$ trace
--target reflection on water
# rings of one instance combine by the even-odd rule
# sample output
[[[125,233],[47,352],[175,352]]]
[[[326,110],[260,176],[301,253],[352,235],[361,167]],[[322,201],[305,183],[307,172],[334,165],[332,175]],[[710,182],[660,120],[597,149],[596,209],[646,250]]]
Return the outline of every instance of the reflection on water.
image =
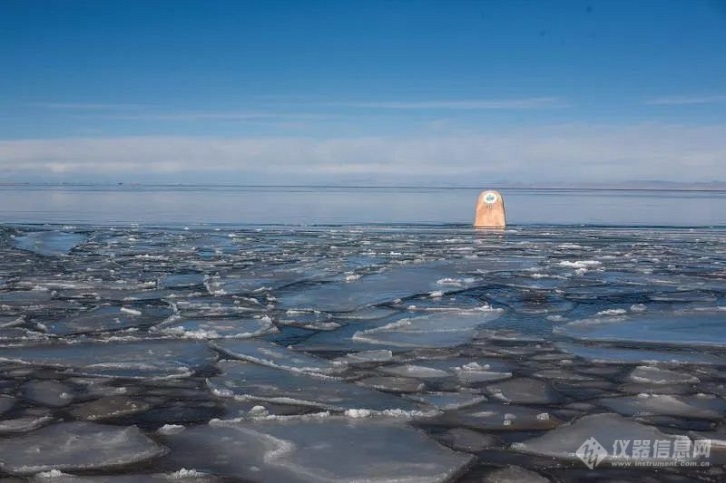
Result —
[[[450,223],[471,224],[478,190],[466,188],[361,188],[327,187],[217,187],[102,186],[84,187],[30,186],[1,186],[0,191],[0,223],[80,223],[103,224],[111,223],[196,224],[281,224]],[[726,226],[726,191],[582,190],[503,189],[509,224],[563,224],[673,226]]]

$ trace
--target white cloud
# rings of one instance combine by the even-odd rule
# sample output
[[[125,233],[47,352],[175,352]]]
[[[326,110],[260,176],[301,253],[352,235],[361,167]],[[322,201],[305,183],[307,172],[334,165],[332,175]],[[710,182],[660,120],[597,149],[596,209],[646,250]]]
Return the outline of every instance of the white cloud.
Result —
[[[363,102],[349,102],[331,103],[331,105],[346,107],[386,109],[411,110],[439,109],[454,110],[514,110],[545,109],[569,107],[568,103],[561,99],[554,97],[535,97],[531,98],[511,99],[495,99],[445,100],[398,102],[383,102],[379,101]]]
[[[133,111],[146,109],[150,106],[139,104],[119,104],[97,103],[73,103],[51,102],[45,103],[34,103],[33,106],[50,109],[77,111],[126,111],[133,110]]]
[[[201,174],[226,182],[264,179],[271,182],[295,182],[302,178],[327,182],[365,176],[383,182],[442,181],[474,184],[489,179],[506,179],[525,182],[574,181],[611,181],[641,179],[656,179],[678,181],[726,180],[726,125],[696,126],[646,124],[630,126],[600,126],[574,124],[548,127],[511,129],[497,132],[433,134],[429,133],[402,137],[380,136],[319,139],[298,137],[226,138],[216,137],[143,137],[12,140],[0,141],[0,176],[42,175],[46,173],[63,173],[68,177],[97,174],[142,178],[145,173],[176,180]]]
[[[129,114],[110,114],[102,117],[109,119],[143,120],[158,121],[183,121],[187,122],[202,121],[260,121],[264,120],[271,121],[304,120],[322,120],[334,118],[334,116],[324,114],[308,113],[287,113],[256,111],[203,112],[187,111],[182,111],[178,112],[148,112]]]
[[[660,97],[647,100],[645,104],[654,105],[688,105],[711,104],[726,103],[726,95],[712,95],[708,96],[672,96]]]
[[[47,109],[71,112],[75,115],[82,114],[96,118],[128,120],[185,122],[226,121],[255,121],[276,122],[315,120],[328,120],[340,116],[326,112],[300,112],[294,109],[290,112],[273,109],[218,111],[167,110],[160,106],[138,104],[86,103],[46,102],[31,105]],[[452,110],[457,111],[492,110],[531,110],[565,108],[571,106],[565,101],[556,97],[530,97],[529,98],[499,99],[433,100],[402,102],[386,101],[342,102],[285,103],[286,108],[304,107],[308,111],[317,111],[321,108],[400,110]]]
[[[238,111],[193,111],[187,110],[165,111],[153,106],[138,104],[119,104],[101,103],[97,104],[75,103],[36,103],[32,106],[48,109],[71,112],[75,115],[82,115],[94,118],[129,120],[158,121],[180,121],[184,122],[207,121],[278,121],[301,120],[320,120],[329,119],[335,117],[327,114],[296,112],[254,111],[250,110]]]

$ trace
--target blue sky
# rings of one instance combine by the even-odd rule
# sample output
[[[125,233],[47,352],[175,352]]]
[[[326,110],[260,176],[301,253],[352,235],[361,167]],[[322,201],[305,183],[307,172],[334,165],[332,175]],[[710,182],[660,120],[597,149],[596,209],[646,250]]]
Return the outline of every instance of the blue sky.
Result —
[[[0,179],[13,180],[263,183],[435,183],[479,185],[504,182],[613,182],[637,179],[684,181],[726,180],[726,1],[687,0],[621,1],[192,1],[2,0],[0,8]]]

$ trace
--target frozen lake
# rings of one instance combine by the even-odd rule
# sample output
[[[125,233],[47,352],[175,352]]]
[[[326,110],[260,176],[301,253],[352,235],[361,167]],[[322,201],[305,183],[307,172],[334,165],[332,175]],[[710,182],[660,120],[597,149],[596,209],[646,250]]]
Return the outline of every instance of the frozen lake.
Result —
[[[476,231],[468,227],[477,193],[473,190],[201,189],[2,187],[0,191],[0,401],[0,478],[78,475],[89,481],[436,481],[641,481],[645,476],[672,481],[719,481],[726,461],[726,377],[726,210],[723,193],[505,191],[511,227],[504,231]],[[680,462],[653,469],[622,466],[612,451],[621,439],[689,449]],[[609,454],[591,470],[576,454],[588,438],[595,438]],[[638,462],[660,462],[662,455],[640,451]]]

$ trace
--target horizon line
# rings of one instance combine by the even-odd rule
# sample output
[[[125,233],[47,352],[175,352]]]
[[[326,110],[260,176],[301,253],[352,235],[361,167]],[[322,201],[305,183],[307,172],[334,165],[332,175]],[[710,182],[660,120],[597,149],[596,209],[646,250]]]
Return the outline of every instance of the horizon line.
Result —
[[[103,182],[21,181],[12,181],[0,182],[0,187],[27,186],[88,187],[149,187],[172,188],[298,188],[393,189],[463,190],[507,189],[512,190],[568,190],[575,191],[580,190],[603,191],[695,191],[712,192],[726,191],[726,181],[721,180],[689,182],[650,180],[646,181],[596,182],[574,183],[546,183],[538,184],[514,183],[494,183],[487,185],[431,185],[423,184],[401,185],[369,184],[330,184],[326,183],[318,184],[311,183],[305,184],[279,184],[257,183],[246,184],[238,183],[166,183],[116,182],[111,181]],[[671,185],[673,187],[641,186],[643,187],[625,186],[639,183]],[[723,187],[700,187],[704,185],[723,185]]]

